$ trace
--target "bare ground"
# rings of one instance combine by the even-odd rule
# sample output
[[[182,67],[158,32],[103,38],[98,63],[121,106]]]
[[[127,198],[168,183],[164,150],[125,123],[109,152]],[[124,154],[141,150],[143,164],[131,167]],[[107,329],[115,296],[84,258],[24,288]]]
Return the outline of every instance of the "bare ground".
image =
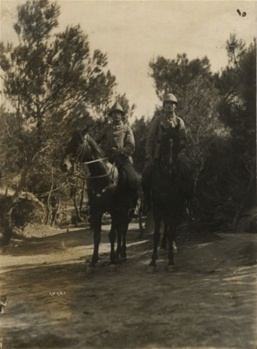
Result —
[[[179,244],[176,258],[177,272],[166,271],[166,255],[160,252],[157,273],[148,273],[148,266],[151,255],[151,238],[150,234],[139,241],[137,225],[132,224],[128,233],[128,261],[114,269],[108,265],[109,257],[108,226],[104,227],[100,249],[100,260],[94,274],[87,274],[86,265],[92,252],[92,233],[84,228],[46,232],[40,238],[17,241],[1,253],[1,296],[8,295],[8,303],[1,315],[1,340],[3,349],[65,349],[87,349],[91,348],[108,349],[187,349],[257,349],[257,281],[257,234],[191,234],[189,241]]]

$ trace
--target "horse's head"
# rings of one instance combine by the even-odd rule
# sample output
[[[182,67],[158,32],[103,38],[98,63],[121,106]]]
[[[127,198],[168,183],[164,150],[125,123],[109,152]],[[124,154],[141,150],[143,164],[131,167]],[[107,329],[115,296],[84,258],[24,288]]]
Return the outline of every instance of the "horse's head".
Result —
[[[88,133],[84,134],[80,131],[75,131],[72,136],[66,147],[64,157],[62,164],[62,170],[66,172],[71,170],[75,163],[87,162],[98,158],[103,157],[103,153],[101,149]]]
[[[61,166],[62,171],[66,172],[70,172],[73,168],[79,146],[83,143],[83,136],[81,132],[79,131],[75,131],[72,135],[65,149],[63,158]]]

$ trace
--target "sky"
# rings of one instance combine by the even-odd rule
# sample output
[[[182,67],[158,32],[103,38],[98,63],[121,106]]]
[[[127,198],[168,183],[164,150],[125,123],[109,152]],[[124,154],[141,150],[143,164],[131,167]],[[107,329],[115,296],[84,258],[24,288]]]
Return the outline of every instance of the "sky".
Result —
[[[195,1],[175,1],[171,0],[161,1],[116,1],[84,0],[78,1],[56,0],[60,6],[61,14],[59,18],[59,29],[63,30],[66,26],[79,24],[88,36],[90,46],[92,50],[98,49],[107,54],[108,60],[108,67],[113,75],[115,75],[118,85],[118,94],[126,93],[130,104],[135,103],[136,107],[134,117],[146,116],[151,117],[156,106],[161,105],[154,90],[154,81],[149,76],[149,62],[159,56],[163,56],[167,59],[175,59],[177,54],[186,53],[189,59],[208,57],[210,61],[212,72],[218,72],[227,65],[226,41],[231,33],[235,33],[239,39],[243,39],[248,45],[257,35],[257,1]],[[1,41],[15,42],[16,36],[12,26],[15,22],[17,5],[26,2],[19,0],[0,0],[0,8],[1,28],[0,37]],[[246,12],[246,16],[240,16],[237,11]]]

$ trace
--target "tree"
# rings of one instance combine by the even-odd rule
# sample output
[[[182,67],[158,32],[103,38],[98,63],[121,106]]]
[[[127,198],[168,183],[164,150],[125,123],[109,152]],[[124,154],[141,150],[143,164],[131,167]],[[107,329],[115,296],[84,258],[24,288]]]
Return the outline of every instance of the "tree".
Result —
[[[218,106],[219,118],[230,130],[231,137],[230,142],[231,152],[229,158],[229,172],[232,173],[230,184],[230,190],[233,200],[235,208],[234,218],[233,223],[237,223],[240,215],[244,209],[247,209],[256,203],[256,185],[255,181],[256,169],[256,39],[248,47],[234,35],[227,42],[227,50],[229,58],[228,66],[224,69],[220,75],[216,76],[216,85],[219,90],[220,96],[220,102]],[[231,40],[232,42],[234,60],[231,65]]]
[[[150,125],[150,120],[147,120],[143,117],[139,118],[141,119],[136,119],[132,125],[132,129],[134,134],[136,147],[133,156],[134,164],[135,168],[138,172],[142,172],[144,164],[145,158],[145,144],[148,131],[149,123]]]
[[[238,63],[238,59],[244,54],[245,50],[245,46],[246,46],[243,40],[238,40],[236,36],[236,34],[230,34],[229,40],[226,41],[226,49],[228,57],[228,65],[234,67]]]
[[[3,81],[3,93],[12,105],[13,111],[12,116],[8,122],[10,126],[2,143],[8,142],[12,144],[11,148],[16,157],[12,161],[19,176],[15,194],[6,210],[5,215],[9,225],[8,231],[10,232],[12,206],[17,200],[21,191],[26,189],[29,176],[38,165],[43,163],[48,169],[53,180],[58,172],[56,162],[61,158],[60,149],[66,141],[75,123],[91,122],[94,112],[100,112],[110,99],[116,84],[114,76],[106,69],[107,63],[107,56],[96,49],[91,55],[88,39],[79,26],[70,26],[60,33],[56,33],[60,9],[56,2],[51,3],[47,0],[29,1],[22,5],[18,6],[18,19],[14,27],[19,40],[18,45],[0,43],[0,65],[2,73],[1,77]],[[10,153],[6,152],[6,162],[11,163],[7,157]],[[6,240],[10,240],[10,234],[6,234]],[[56,185],[49,182],[49,188]]]

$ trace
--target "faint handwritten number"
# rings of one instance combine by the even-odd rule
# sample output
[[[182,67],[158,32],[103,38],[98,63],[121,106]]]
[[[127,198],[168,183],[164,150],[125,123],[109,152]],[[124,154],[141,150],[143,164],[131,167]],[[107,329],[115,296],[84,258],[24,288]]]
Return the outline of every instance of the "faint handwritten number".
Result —
[[[50,296],[62,296],[66,294],[66,292],[60,291],[49,291]]]

